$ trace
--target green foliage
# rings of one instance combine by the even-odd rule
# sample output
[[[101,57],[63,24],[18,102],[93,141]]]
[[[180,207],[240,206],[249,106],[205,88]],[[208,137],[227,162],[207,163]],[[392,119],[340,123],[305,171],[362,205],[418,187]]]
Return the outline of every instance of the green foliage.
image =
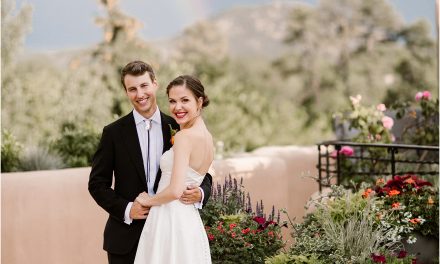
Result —
[[[225,221],[230,222],[237,219],[229,219],[232,217],[240,217],[244,214],[252,213],[250,195],[244,191],[244,187],[241,180],[239,184],[234,177],[233,181],[230,175],[229,178],[226,178],[223,186],[218,183],[215,189],[214,184],[211,197],[200,213],[205,225],[212,226],[219,221]]]
[[[262,220],[266,223],[262,225],[256,222],[251,215],[245,215],[245,217],[239,217],[237,222],[227,223],[223,221],[216,222],[213,226],[206,227],[210,244],[211,256],[213,263],[264,263],[264,259],[277,253],[284,245],[281,236],[280,226],[273,222]]]
[[[391,107],[397,112],[396,117],[399,119],[406,118],[411,121],[404,127],[402,135],[403,142],[407,144],[422,145],[429,145],[438,146],[439,140],[438,117],[439,119],[439,100],[437,99],[426,98],[420,100],[415,105],[413,100],[406,102],[397,101]],[[418,110],[420,110],[418,115]]]
[[[266,259],[265,264],[317,264],[322,263],[314,256],[313,255],[309,257],[310,256],[296,255],[288,254],[283,252],[279,254],[272,257]]]
[[[333,191],[327,196],[322,196],[318,200],[312,201],[316,207],[315,212],[306,216],[303,223],[293,225],[294,231],[292,235],[294,243],[290,251],[290,256],[302,256],[314,259],[315,263],[364,263],[370,258],[371,254],[381,251],[392,252],[400,248],[400,241],[395,238],[395,232],[399,231],[399,228],[389,227],[377,221],[375,200],[369,199],[364,199],[360,193],[352,193],[348,190],[344,190],[340,187],[334,187]]]
[[[53,142],[52,146],[53,150],[57,151],[62,157],[65,163],[70,167],[85,167],[91,165],[92,158],[97,148],[99,141],[99,134],[94,131],[90,129],[77,127],[74,123],[65,123],[62,127],[61,137]]]
[[[20,165],[20,155],[23,148],[21,144],[17,142],[14,136],[10,132],[6,130],[2,130],[1,156],[1,172],[12,172],[17,170]]]
[[[273,63],[285,81],[286,87],[292,87],[291,97],[310,112],[306,124],[311,125],[323,117],[322,113],[329,113],[343,106],[345,98],[353,94],[362,94],[367,101],[380,100],[388,94],[386,104],[400,97],[407,99],[418,89],[422,88],[436,92],[437,78],[436,58],[428,54],[435,54],[436,46],[425,23],[417,22],[411,25],[404,25],[389,3],[384,0],[367,1],[357,0],[325,0],[319,2],[315,7],[300,5],[293,8],[288,25],[288,33],[285,40],[290,47],[290,54],[282,56]]]
[[[61,157],[55,154],[50,152],[46,147],[40,147],[34,147],[27,149],[21,158],[20,167],[20,171],[28,171],[43,170],[47,170],[60,169],[65,167],[64,163]]]
[[[439,228],[439,203],[438,188],[433,188],[429,182],[421,179],[415,175],[407,175],[403,176],[395,176],[385,184],[383,180],[378,180],[376,186],[372,186],[370,190],[374,188],[375,192],[373,195],[379,197],[379,202],[377,205],[385,219],[392,225],[404,226],[406,222],[413,231],[418,231],[425,236],[433,236],[438,238]]]
[[[342,121],[349,123],[349,129],[356,130],[356,135],[351,139],[353,142],[366,143],[391,143],[394,139],[391,130],[394,123],[393,119],[385,114],[386,107],[383,103],[376,106],[365,106],[361,104],[362,96],[358,95],[354,97],[350,96],[351,104],[351,108],[347,114],[338,113],[334,116],[339,116]],[[381,172],[387,171],[388,164],[379,161],[390,156],[386,148],[378,148],[372,147],[363,149],[362,155],[365,159],[353,160],[349,157],[360,154],[350,147],[344,147],[352,149],[350,153],[344,155],[343,151],[339,152],[340,185],[350,186],[353,182],[357,188],[362,181],[369,181],[374,182],[374,176]],[[369,173],[368,178],[359,174],[359,172]],[[336,159],[336,154],[331,157]]]
[[[230,176],[222,186],[218,184],[213,190],[211,198],[200,212],[210,241],[211,256],[213,263],[264,263],[264,259],[277,253],[284,245],[281,235],[281,226],[274,222],[274,207],[267,221],[263,216],[264,209],[262,203],[257,204],[256,216],[252,212],[249,193],[246,195],[241,181],[239,185],[235,178],[233,181]]]
[[[2,0],[2,92],[9,95],[2,97],[2,125],[12,131],[19,141],[27,144],[42,145],[60,136],[59,127],[66,122],[94,124],[94,129],[99,129],[132,109],[120,82],[120,69],[129,61],[139,59],[151,63],[156,71],[158,81],[161,87],[166,87],[169,81],[181,74],[195,74],[201,79],[211,100],[211,105],[202,113],[216,141],[224,143],[226,155],[232,152],[252,150],[263,145],[310,144],[331,136],[330,115],[344,104],[347,95],[363,93],[367,101],[376,101],[385,96],[386,91],[394,92],[393,99],[406,96],[414,92],[400,93],[400,89],[411,91],[420,87],[433,91],[437,80],[432,38],[426,25],[417,22],[411,25],[403,25],[391,8],[384,0],[366,1],[354,0],[322,1],[316,6],[294,6],[285,39],[289,46],[289,54],[282,54],[279,60],[272,62],[263,54],[244,59],[233,56],[229,46],[231,34],[217,20],[200,22],[184,31],[163,54],[137,35],[140,25],[138,20],[123,13],[117,1],[98,1],[104,9],[104,14],[96,19],[97,24],[103,28],[103,40],[97,45],[81,50],[26,56],[17,56],[30,23],[31,8],[25,5],[15,13],[12,0]],[[165,92],[159,89],[159,107],[166,113],[168,107]],[[278,20],[265,16],[262,21],[265,25]],[[27,136],[28,131],[33,131],[32,139]],[[324,31],[321,25],[328,25]]]

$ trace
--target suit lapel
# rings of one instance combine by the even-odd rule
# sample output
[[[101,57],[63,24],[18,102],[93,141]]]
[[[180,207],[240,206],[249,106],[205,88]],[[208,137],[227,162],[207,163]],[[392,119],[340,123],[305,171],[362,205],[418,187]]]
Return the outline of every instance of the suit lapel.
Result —
[[[169,124],[170,124],[167,119],[165,115],[161,112],[160,111],[161,117],[162,128],[163,140],[163,153],[170,149],[172,147],[171,142],[171,132]]]
[[[135,123],[133,112],[132,112],[125,117],[127,117],[122,128],[121,138],[125,141],[128,153],[135,166],[139,176],[145,187],[147,190],[147,185],[143,163],[142,154],[139,142],[139,140]]]

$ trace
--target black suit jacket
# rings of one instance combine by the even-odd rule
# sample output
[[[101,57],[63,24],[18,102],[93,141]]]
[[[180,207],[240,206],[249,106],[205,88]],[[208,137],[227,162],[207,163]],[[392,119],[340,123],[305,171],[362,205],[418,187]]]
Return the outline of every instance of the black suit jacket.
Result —
[[[130,225],[124,224],[124,218],[125,210],[129,202],[134,201],[137,196],[142,192],[147,191],[147,187],[141,151],[134,118],[133,112],[107,126],[103,130],[100,142],[97,150],[93,158],[92,167],[89,179],[88,188],[91,195],[97,203],[100,206],[110,214],[104,230],[104,250],[114,254],[126,254],[137,245],[145,220],[134,220]],[[171,133],[169,125],[178,130],[179,127],[175,120],[161,112],[161,116],[163,139],[163,153],[172,147],[171,142]],[[206,204],[211,192],[212,178],[208,173],[201,185],[204,192],[204,199],[203,203]],[[155,180],[154,190],[156,191],[161,177],[160,169]],[[112,189],[113,175],[114,177],[114,185]]]

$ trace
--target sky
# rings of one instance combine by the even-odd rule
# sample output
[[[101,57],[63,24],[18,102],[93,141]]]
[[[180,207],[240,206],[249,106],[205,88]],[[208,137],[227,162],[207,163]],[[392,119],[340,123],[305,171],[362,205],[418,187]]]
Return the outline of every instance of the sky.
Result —
[[[86,47],[98,43],[102,38],[102,30],[94,22],[96,17],[105,14],[104,10],[100,5],[98,0],[17,0],[17,7],[24,3],[30,3],[33,7],[32,31],[27,35],[25,42],[25,49],[32,51],[51,51]],[[120,0],[119,3],[122,10],[129,15],[138,19],[144,24],[140,32],[142,38],[146,40],[157,40],[172,37],[194,22],[210,17],[237,6],[255,5],[272,2],[274,0],[165,0],[161,1],[153,0]],[[431,25],[433,35],[435,35],[435,0],[388,0],[402,16],[405,22],[412,22],[419,19],[426,19]],[[317,0],[300,0],[296,2],[305,2],[316,5]]]

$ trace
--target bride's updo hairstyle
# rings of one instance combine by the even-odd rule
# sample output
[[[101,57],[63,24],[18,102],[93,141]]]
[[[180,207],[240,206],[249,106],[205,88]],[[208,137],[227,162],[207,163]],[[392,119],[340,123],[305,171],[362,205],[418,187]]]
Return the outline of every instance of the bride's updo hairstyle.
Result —
[[[184,86],[192,92],[196,99],[200,98],[201,96],[203,99],[202,108],[203,108],[209,105],[209,100],[207,95],[205,94],[204,87],[200,81],[195,77],[188,75],[181,75],[169,83],[166,89],[166,92],[169,97],[169,92],[172,87],[177,86]]]

